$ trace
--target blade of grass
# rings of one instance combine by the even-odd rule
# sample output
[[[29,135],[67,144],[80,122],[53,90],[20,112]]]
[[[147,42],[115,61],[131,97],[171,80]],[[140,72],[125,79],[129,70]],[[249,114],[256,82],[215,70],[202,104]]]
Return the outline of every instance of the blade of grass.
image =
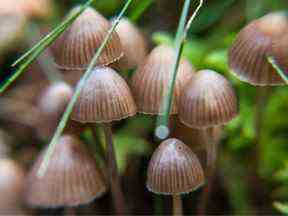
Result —
[[[60,73],[55,66],[52,55],[51,54],[49,49],[47,49],[43,51],[43,52],[38,58],[37,60],[42,70],[41,70],[45,75],[48,80],[52,83],[54,82],[58,82],[63,80],[62,74],[60,74]],[[30,45],[32,45],[36,43],[41,37],[41,35],[38,25],[33,23],[31,24],[30,25],[28,31],[26,34],[26,39]]]
[[[168,123],[169,119],[170,111],[172,103],[173,95],[177,74],[179,64],[184,44],[189,30],[193,21],[203,4],[203,0],[200,0],[200,2],[198,6],[186,24],[186,21],[188,17],[189,9],[191,2],[190,0],[185,0],[185,2],[183,8],[176,35],[175,42],[175,48],[176,56],[175,60],[173,64],[171,78],[169,84],[167,95],[165,97],[163,101],[163,115],[160,115],[158,119],[158,125],[156,129],[155,134],[159,139],[164,139],[168,137],[169,133]]]
[[[80,6],[79,10],[73,13],[63,22],[50,33],[46,36],[39,42],[26,53],[21,57],[13,64],[14,66],[22,62],[22,63],[16,71],[0,88],[0,94],[4,92],[29,66],[44,50],[46,48],[56,40],[73,22],[94,0],[88,0],[84,5]]]
[[[129,16],[128,16],[131,21],[135,22],[139,19],[146,9],[152,5],[153,2],[154,4],[154,0],[142,0],[142,2],[141,0],[139,4],[138,2],[138,4],[133,10]]]
[[[119,22],[128,8],[132,1],[133,0],[127,0],[124,6],[118,16],[116,20],[114,21],[112,26],[108,32],[104,40],[100,46],[97,50],[95,55],[93,57],[86,71],[78,83],[73,96],[68,105],[61,119],[59,124],[49,145],[45,154],[42,162],[39,168],[37,175],[41,178],[45,173],[49,164],[50,159],[54,151],[56,145],[69,119],[69,117],[77,100],[86,81],[92,72],[94,67],[96,64],[99,57],[106,45]]]
[[[268,61],[277,72],[285,82],[287,85],[288,83],[288,77],[285,73],[280,67],[277,63],[274,57],[270,56],[268,56],[267,59]]]

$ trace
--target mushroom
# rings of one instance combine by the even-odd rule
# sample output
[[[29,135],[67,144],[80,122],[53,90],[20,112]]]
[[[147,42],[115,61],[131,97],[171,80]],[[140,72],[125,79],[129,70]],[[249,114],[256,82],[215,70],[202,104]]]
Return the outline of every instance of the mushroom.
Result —
[[[95,52],[100,46],[111,26],[110,22],[104,17],[99,13],[90,7],[83,12],[63,34],[57,42],[57,46],[54,46],[55,60],[57,65],[59,69],[64,70],[72,71],[79,70],[84,70],[87,68],[95,53]],[[111,38],[105,47],[97,62],[97,66],[103,66],[108,65],[114,62],[122,57],[122,48],[120,40],[116,32],[113,32]],[[74,8],[70,13],[74,13],[77,8]]]
[[[96,198],[101,197],[106,190],[105,182],[100,170],[97,168],[95,159],[86,148],[84,144],[79,139],[73,135],[62,135],[59,140],[47,169],[43,177],[39,178],[37,172],[43,160],[43,156],[46,154],[46,149],[43,150],[32,167],[27,178],[25,196],[26,203],[31,206],[43,208],[74,207],[92,202]]]
[[[147,183],[146,183],[148,190],[156,194],[169,195],[173,195],[173,215],[182,215],[182,207],[181,194],[189,193],[197,189],[204,184],[205,179],[202,167],[196,155],[192,152],[190,148],[181,141],[175,138],[171,138],[162,142],[153,154],[149,164],[148,170]]]
[[[103,127],[106,140],[107,164],[111,190],[114,200],[117,213],[124,214],[124,196],[121,187],[120,177],[118,173],[112,135],[111,122],[127,118],[136,114],[136,106],[129,88],[124,79],[112,69],[107,67],[96,67],[88,79],[74,107],[71,118],[76,121],[82,123],[100,123]]]

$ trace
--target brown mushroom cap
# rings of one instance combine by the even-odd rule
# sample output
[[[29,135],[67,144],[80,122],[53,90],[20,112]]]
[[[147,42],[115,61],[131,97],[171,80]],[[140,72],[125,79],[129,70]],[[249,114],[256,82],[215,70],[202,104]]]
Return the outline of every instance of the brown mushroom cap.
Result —
[[[181,141],[177,139],[172,138],[164,141],[160,145],[155,151],[149,164],[148,172],[147,185],[148,189],[154,193],[165,194],[169,195],[174,194],[188,193],[196,189],[204,184],[204,175],[203,170],[199,161],[196,155],[192,152],[190,148]]]
[[[87,204],[103,194],[106,190],[106,188],[103,177],[96,166],[95,159],[85,147],[83,143],[75,137],[70,135],[63,135],[60,139],[56,146],[47,169],[43,177],[38,177],[37,173],[47,150],[43,151],[33,166],[28,176],[26,188],[26,203],[32,206],[45,207],[58,207],[77,206],[83,204]]]
[[[107,34],[111,26],[110,22],[104,17],[92,8],[87,8],[74,22],[63,34],[57,42],[58,48],[55,52],[55,60],[59,68],[63,70],[83,70],[88,67],[89,64],[95,54],[96,51],[100,46]],[[122,48],[120,40],[116,32],[114,32],[105,47],[97,61],[97,65],[108,65],[122,57]],[[78,8],[74,8],[71,13],[72,13]]]
[[[129,88],[125,81],[117,72],[110,68],[106,67],[99,67],[94,69],[81,92],[77,102],[74,107],[71,118],[76,121],[83,123],[92,123],[111,122],[116,120],[120,120],[135,115],[137,111],[136,106]]]
[[[281,47],[278,46],[278,49],[274,49],[273,46],[278,44],[282,35],[288,33],[288,17],[281,13],[271,13],[248,24],[238,35],[234,43],[229,52],[229,65],[233,73],[240,79],[253,85],[259,85],[263,86],[268,85],[280,85],[285,83],[267,60],[267,56],[277,56],[279,55],[288,59],[287,51],[288,47],[288,43],[283,43]]]
[[[124,53],[123,59],[122,57],[117,64],[121,70],[130,69],[135,67],[144,61],[145,57],[147,54],[147,44],[145,39],[141,32],[137,29],[137,27],[126,18],[122,18],[116,28],[116,32],[117,32],[120,38]]]
[[[73,88],[69,85],[64,82],[56,82],[56,83],[49,85],[44,91],[39,98],[39,107],[41,111],[46,113],[49,114],[57,113],[61,113],[69,102],[73,95]]]
[[[238,105],[237,98],[233,89],[230,83],[221,75],[211,70],[201,70],[188,82],[181,94],[180,98],[179,113],[179,117],[182,123],[189,127],[196,128],[203,128],[215,126],[224,124],[230,121],[238,115]]]
[[[18,211],[20,210],[22,203],[22,198],[25,180],[25,176],[24,171],[15,161],[8,159],[0,159],[0,193],[2,194],[2,198],[0,200],[0,212],[4,214],[8,214],[10,211],[10,214],[16,214],[15,210]]]
[[[132,77],[131,85],[131,89],[135,99],[138,108],[138,112],[148,114],[157,115],[162,113],[163,100],[167,93],[174,60],[175,56],[174,48],[162,45],[153,49],[151,53],[147,57],[145,61],[139,67]],[[178,114],[178,102],[180,93],[184,86],[187,82],[193,75],[194,70],[190,63],[186,59],[182,59],[180,63],[178,71],[174,90],[173,95],[173,100],[171,109],[170,114]]]

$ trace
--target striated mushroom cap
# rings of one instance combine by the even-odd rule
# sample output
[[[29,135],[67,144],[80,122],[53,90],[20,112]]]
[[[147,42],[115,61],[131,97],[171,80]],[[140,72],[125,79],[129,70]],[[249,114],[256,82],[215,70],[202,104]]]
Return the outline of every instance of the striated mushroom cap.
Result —
[[[230,121],[238,115],[238,105],[237,98],[233,89],[230,83],[221,75],[211,70],[201,70],[188,82],[181,94],[180,100],[179,111],[179,117],[182,123],[189,127],[196,128],[203,128],[210,127],[218,125],[222,125]]]
[[[71,118],[76,121],[83,123],[92,123],[111,122],[116,120],[120,120],[135,115],[137,111],[135,103],[132,96],[129,88],[125,81],[117,72],[110,68],[106,67],[99,67],[95,68],[93,72],[86,82],[86,83],[80,94],[79,98],[74,107]]]
[[[144,61],[145,58],[147,54],[147,44],[145,39],[141,32],[137,29],[137,27],[126,18],[122,18],[116,28],[116,32],[118,33],[123,48],[124,54],[123,58],[121,58],[116,64],[118,65],[121,70],[125,70],[133,68],[137,66]]]
[[[92,8],[87,8],[74,22],[67,31],[63,33],[63,34],[57,43],[57,50],[55,50],[55,60],[57,64],[59,69],[66,70],[85,70],[88,66],[91,61],[97,50],[100,46],[108,32],[111,27],[110,22],[104,17]],[[123,54],[120,40],[116,32],[114,32],[105,47],[97,61],[97,65],[108,65],[113,62],[121,58]],[[75,8],[71,13],[72,13],[79,8]]]
[[[147,185],[148,189],[154,193],[165,194],[169,195],[174,194],[188,193],[198,188],[204,184],[204,175],[202,167],[196,155],[192,152],[190,148],[181,141],[174,138],[170,138],[161,143],[160,145],[153,154],[152,158],[149,164],[148,172]]]
[[[261,18],[255,20],[248,24],[238,35],[234,43],[229,52],[229,65],[233,73],[241,80],[249,83],[253,85],[267,86],[268,85],[279,85],[284,84],[284,82],[267,60],[267,56],[271,55],[281,59],[288,58],[287,51],[288,47],[288,43],[286,42],[279,46],[279,40],[283,35],[287,35],[288,31],[288,18],[281,12],[269,14]]]
[[[82,142],[75,137],[70,135],[63,135],[57,144],[52,156],[46,172],[43,177],[38,177],[37,174],[39,168],[43,160],[46,150],[43,151],[34,164],[28,176],[26,188],[26,203],[32,206],[55,208],[58,207],[77,206],[82,204],[86,204],[101,196],[106,190],[103,176],[96,166],[95,160],[88,150],[87,150]]]
[[[172,73],[172,69],[175,56],[174,48],[162,45],[153,49],[151,53],[147,57],[143,64],[139,66],[139,67],[132,77],[131,85],[131,89],[135,99],[138,108],[138,112],[142,113],[147,114],[157,115],[162,113],[163,100],[167,93],[169,85],[170,75]],[[171,109],[170,114],[178,114],[178,104],[180,93],[187,82],[193,75],[194,70],[190,63],[186,59],[182,59],[180,63],[178,71],[174,90],[173,95],[173,100]]]

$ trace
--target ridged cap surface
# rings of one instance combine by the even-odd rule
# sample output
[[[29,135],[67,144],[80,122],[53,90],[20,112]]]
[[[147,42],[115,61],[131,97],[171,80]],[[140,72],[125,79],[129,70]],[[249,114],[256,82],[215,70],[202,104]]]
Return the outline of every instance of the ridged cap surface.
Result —
[[[153,49],[151,53],[147,57],[143,64],[141,64],[137,70],[133,75],[131,83],[131,89],[135,99],[137,105],[138,111],[141,113],[157,115],[162,113],[163,100],[166,95],[168,90],[169,82],[172,72],[173,62],[174,64],[175,53],[173,48],[166,46],[162,45]],[[178,114],[178,104],[180,93],[187,82],[193,75],[194,70],[190,63],[186,59],[182,59],[180,63],[178,71],[174,90],[173,95],[173,100],[171,109],[170,114]]]
[[[81,92],[77,102],[74,107],[71,118],[76,121],[84,123],[92,123],[111,122],[116,120],[120,120],[135,115],[137,111],[136,106],[129,88],[125,81],[117,72],[110,68],[106,67],[99,67],[94,69],[93,73],[91,75],[88,79],[84,87]]]
[[[106,190],[106,188],[103,177],[97,167],[95,160],[85,147],[76,137],[68,135],[62,136],[57,144],[49,164],[46,172],[42,178],[37,177],[38,170],[43,160],[45,152],[44,150],[36,161],[29,174],[26,187],[26,203],[32,206],[47,207],[77,206],[83,204],[87,204],[103,194]]]
[[[197,157],[191,150],[191,149],[178,139],[170,138],[161,143],[160,145],[153,154],[152,158],[149,164],[148,171],[147,185],[148,189],[154,193],[165,194],[175,194],[188,193],[196,189],[204,184],[204,175],[202,167]]]
[[[234,43],[229,52],[229,65],[233,73],[240,79],[251,84],[264,86],[267,85],[279,85],[284,84],[284,82],[267,60],[267,56],[271,55],[275,56],[282,55],[287,56],[288,43],[282,44],[283,46],[273,50],[273,46],[279,43],[278,41],[283,35],[288,33],[288,18],[281,13],[271,13],[248,24],[238,35]]]
[[[117,32],[120,38],[124,53],[124,56],[117,63],[122,70],[126,69],[130,69],[135,67],[143,62],[147,54],[147,44],[145,39],[141,32],[137,29],[137,27],[126,18],[122,18],[116,28],[116,32]]]
[[[196,128],[201,128],[210,127],[227,123],[231,120],[238,115],[238,105],[237,98],[233,89],[230,83],[221,75],[211,70],[203,70],[198,72],[187,84],[182,92],[180,99],[179,113],[179,117],[182,122],[189,127]]]
[[[69,29],[64,32],[57,43],[58,48],[55,52],[55,60],[59,68],[63,70],[83,70],[88,67],[90,62],[103,41],[108,32],[111,27],[110,22],[95,10],[91,8],[87,8],[74,22]],[[108,65],[113,62],[121,58],[123,54],[120,40],[116,32],[114,32],[105,47],[97,61],[97,65]],[[71,11],[74,12],[77,8]]]

